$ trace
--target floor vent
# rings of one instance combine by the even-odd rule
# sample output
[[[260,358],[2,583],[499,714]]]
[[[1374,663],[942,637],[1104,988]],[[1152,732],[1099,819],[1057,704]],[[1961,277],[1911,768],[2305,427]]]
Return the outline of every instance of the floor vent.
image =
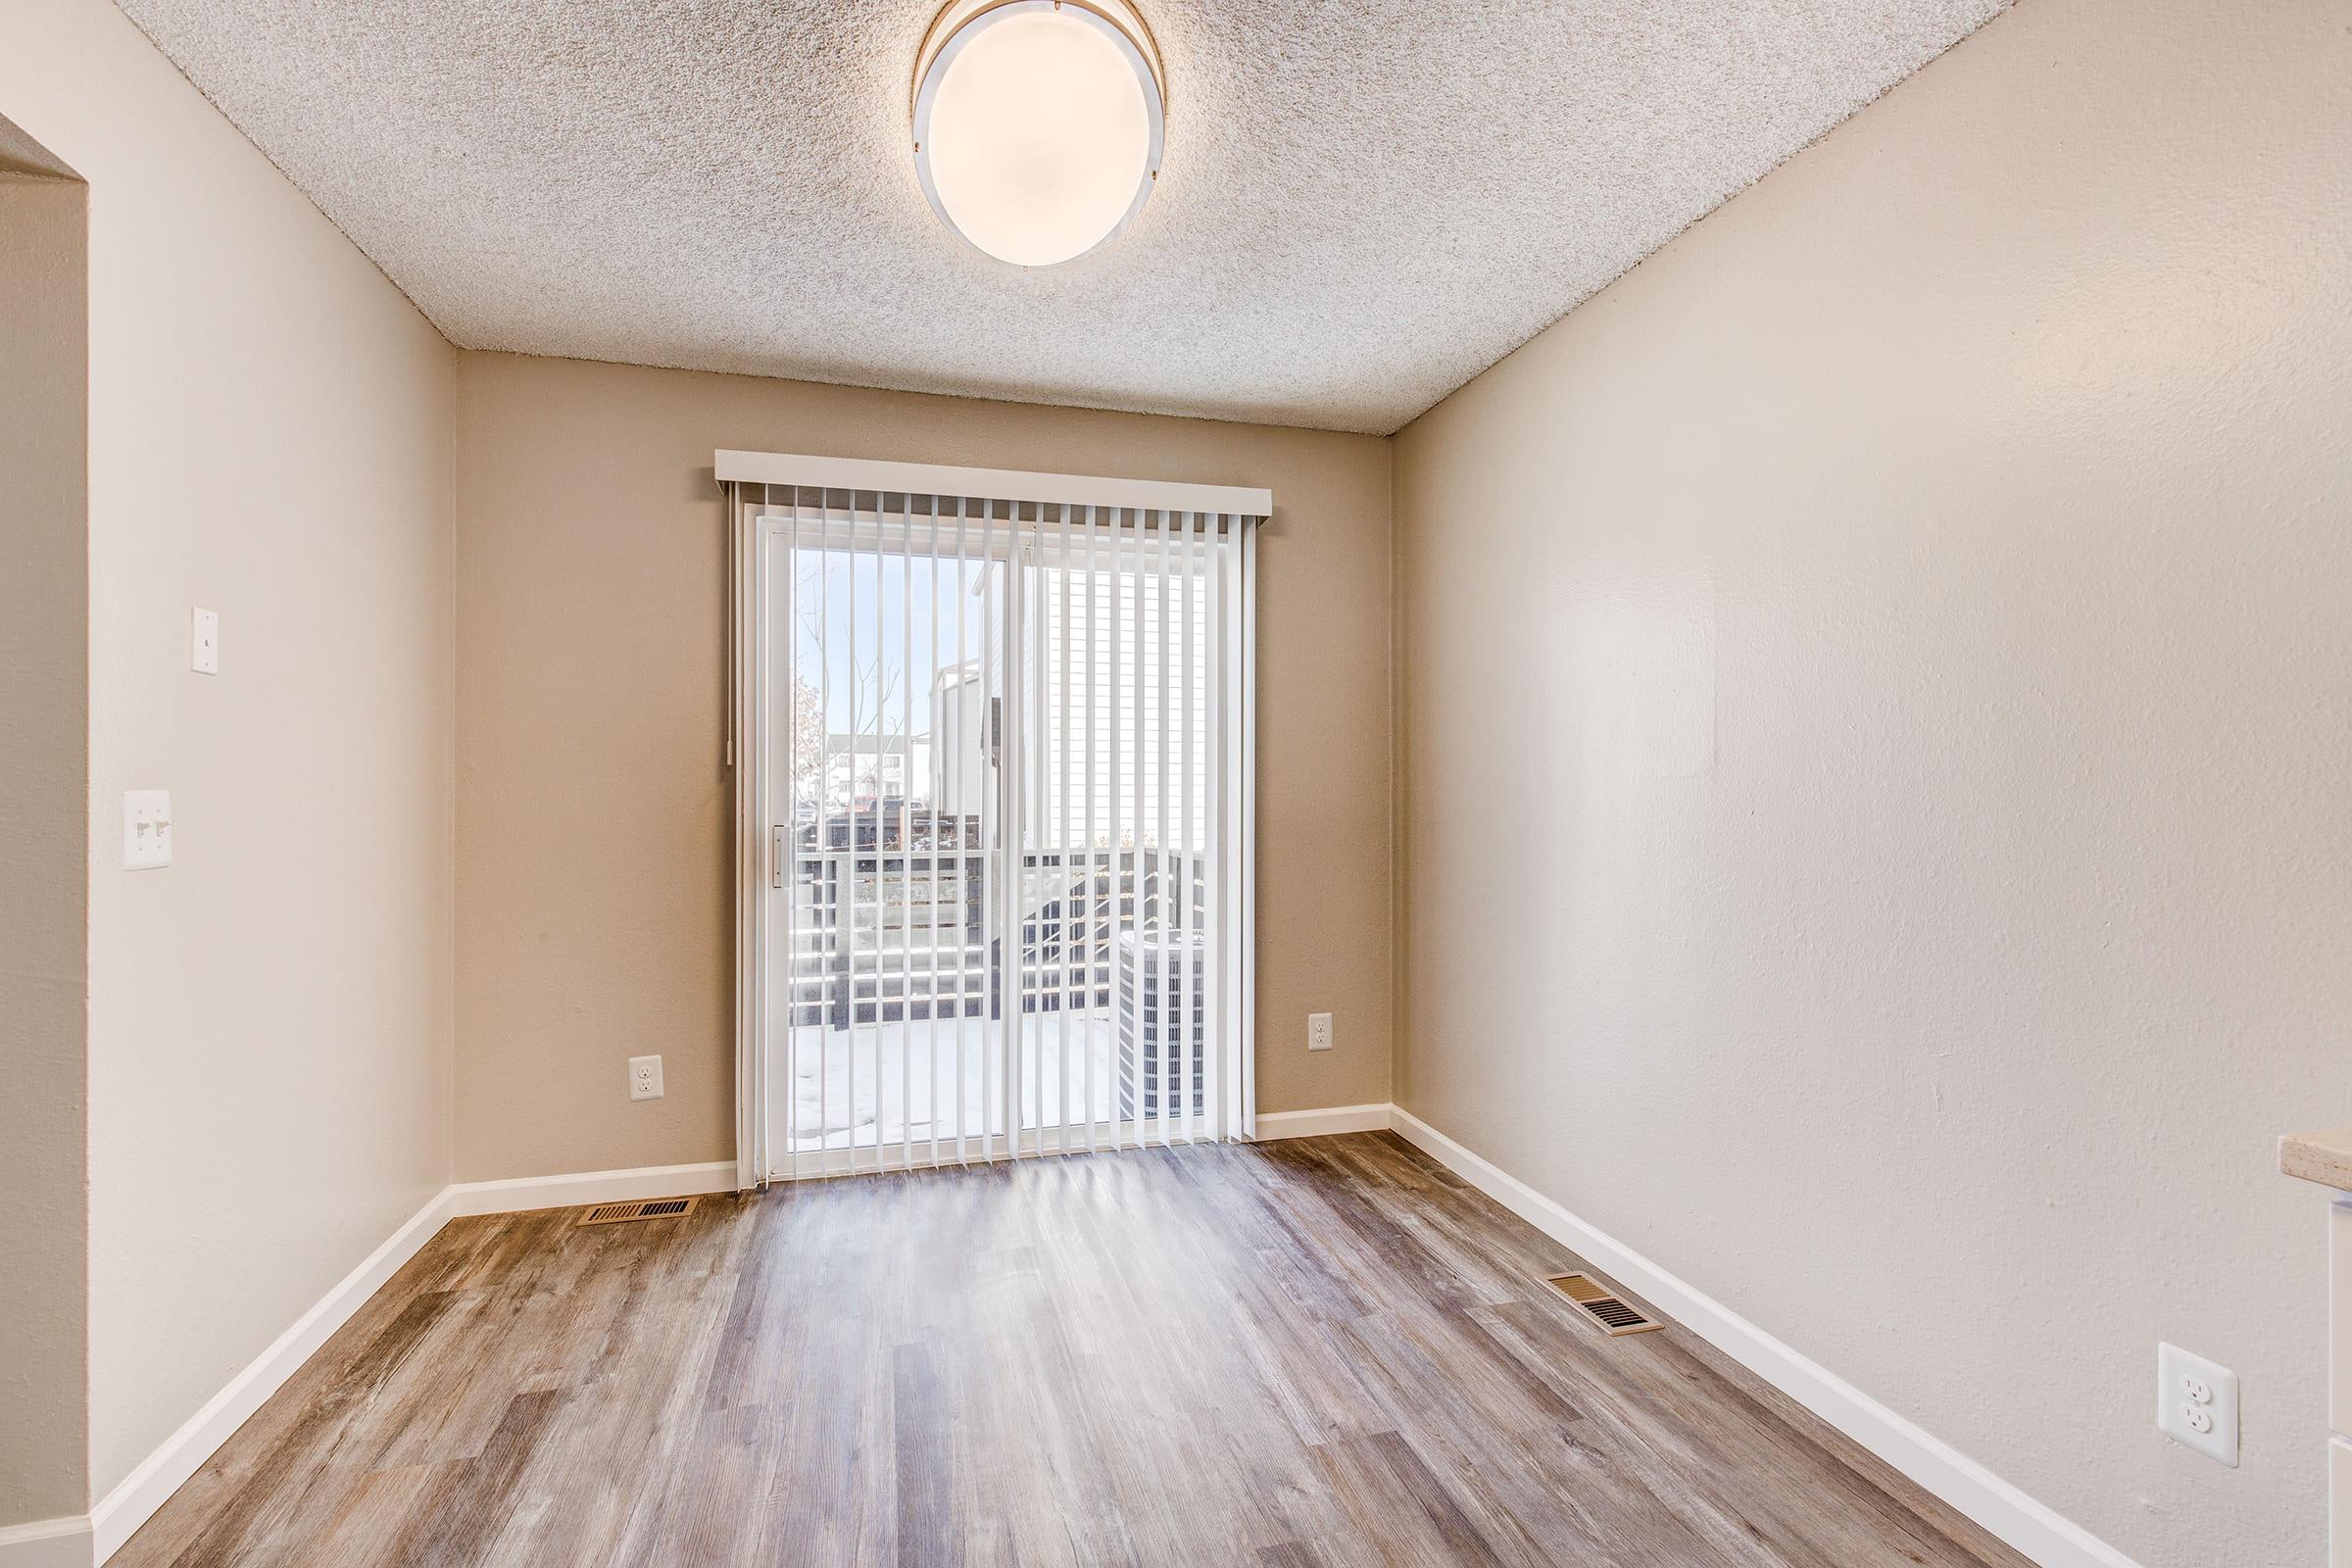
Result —
[[[1617,1336],[1644,1332],[1661,1328],[1662,1324],[1648,1318],[1592,1276],[1581,1272],[1549,1277],[1548,1282],[1597,1324],[1606,1335]]]
[[[668,1199],[599,1204],[585,1210],[576,1223],[583,1226],[673,1217],[691,1212],[699,1200],[693,1198]]]

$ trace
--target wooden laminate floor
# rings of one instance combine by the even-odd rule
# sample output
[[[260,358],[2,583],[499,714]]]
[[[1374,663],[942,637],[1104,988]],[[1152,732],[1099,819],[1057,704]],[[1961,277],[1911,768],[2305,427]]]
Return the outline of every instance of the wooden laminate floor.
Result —
[[[121,1568],[204,1564],[854,1565],[1257,1564],[1267,1568],[1391,1564],[1765,1565],[2019,1564],[2022,1560],[1679,1329],[1611,1340],[1589,1329],[1541,1280],[1576,1260],[1390,1133],[805,1183],[752,1200],[707,1200],[688,1220],[575,1229],[575,1210],[456,1221],[427,1246],[117,1556]]]

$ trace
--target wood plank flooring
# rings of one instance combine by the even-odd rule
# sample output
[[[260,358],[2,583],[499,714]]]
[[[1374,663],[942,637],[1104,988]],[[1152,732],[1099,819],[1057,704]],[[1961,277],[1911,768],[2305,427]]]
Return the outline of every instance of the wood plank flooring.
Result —
[[[2021,1559],[1680,1329],[1608,1340],[1583,1324],[1541,1279],[1580,1263],[1390,1133],[1177,1150],[795,1185],[752,1200],[708,1200],[686,1220],[576,1228],[574,1209],[451,1223],[117,1555],[120,1568],[230,1564],[822,1565],[1253,1564],[1268,1568],[1396,1565],[2018,1565]]]

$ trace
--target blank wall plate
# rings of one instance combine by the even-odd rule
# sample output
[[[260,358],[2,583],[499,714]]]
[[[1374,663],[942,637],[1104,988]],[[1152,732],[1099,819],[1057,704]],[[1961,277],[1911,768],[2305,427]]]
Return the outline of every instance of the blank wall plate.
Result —
[[[192,612],[192,668],[199,673],[218,674],[220,669],[219,649],[220,622],[218,612],[197,607]]]
[[[166,790],[130,790],[123,794],[123,863],[126,869],[148,869],[169,866],[172,861],[171,794]]]
[[[2239,1397],[2237,1376],[2228,1368],[2169,1344],[2159,1343],[2157,1425],[2162,1434],[2233,1469],[2238,1465]]]

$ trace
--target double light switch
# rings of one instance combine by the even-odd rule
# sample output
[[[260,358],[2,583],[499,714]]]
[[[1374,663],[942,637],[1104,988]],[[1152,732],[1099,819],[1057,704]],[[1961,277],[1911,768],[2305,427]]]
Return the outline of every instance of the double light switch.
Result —
[[[123,793],[123,862],[127,869],[146,869],[171,865],[172,859],[171,796],[169,790],[133,790]]]

